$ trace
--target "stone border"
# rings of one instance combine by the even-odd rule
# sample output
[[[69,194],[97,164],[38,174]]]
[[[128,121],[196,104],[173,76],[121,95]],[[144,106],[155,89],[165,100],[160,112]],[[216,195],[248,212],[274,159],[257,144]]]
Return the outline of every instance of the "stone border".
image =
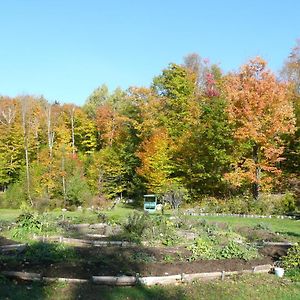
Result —
[[[65,278],[60,278],[42,277],[41,274],[24,272],[6,271],[1,272],[1,274],[9,278],[19,279],[27,281],[54,282],[81,283],[92,283],[101,285],[118,286],[133,286],[140,284],[148,286],[181,283],[188,282],[192,282],[195,280],[210,280],[219,279],[223,280],[227,277],[240,274],[259,273],[268,273],[273,270],[273,265],[268,264],[266,265],[260,265],[256,266],[251,269],[238,271],[230,271],[198,273],[188,274],[181,273],[183,274],[164,276],[158,276],[140,277],[138,273],[136,276],[93,276],[89,279]]]
[[[244,214],[236,214],[218,213],[204,213],[206,212],[201,213],[197,213],[192,210],[188,210],[184,212],[184,215],[195,216],[215,216],[232,217],[251,218],[260,218],[264,219],[267,218],[272,219],[270,218],[281,219],[297,219],[297,216],[293,216],[277,215],[256,215],[250,214],[252,215]]]

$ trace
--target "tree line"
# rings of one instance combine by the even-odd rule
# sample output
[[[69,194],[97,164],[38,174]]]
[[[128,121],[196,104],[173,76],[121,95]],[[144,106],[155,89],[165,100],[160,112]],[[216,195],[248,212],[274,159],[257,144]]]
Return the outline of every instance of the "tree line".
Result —
[[[299,129],[300,109],[300,46],[299,42],[285,63],[279,79],[268,69],[266,61],[258,57],[251,60],[236,72],[224,74],[219,67],[195,54],[186,55],[182,64],[171,63],[154,78],[150,87],[132,87],[126,90],[118,88],[111,93],[105,84],[94,90],[82,107],[72,104],[51,103],[43,97],[24,95],[13,98],[0,96],[0,184],[2,205],[18,208],[23,202],[35,206],[43,205],[53,207],[91,205],[119,197],[137,198],[147,192],[162,194],[172,191],[183,194],[188,201],[198,201],[204,195],[222,197],[250,193],[256,200],[263,191],[280,192],[288,190],[299,193],[300,147]]]

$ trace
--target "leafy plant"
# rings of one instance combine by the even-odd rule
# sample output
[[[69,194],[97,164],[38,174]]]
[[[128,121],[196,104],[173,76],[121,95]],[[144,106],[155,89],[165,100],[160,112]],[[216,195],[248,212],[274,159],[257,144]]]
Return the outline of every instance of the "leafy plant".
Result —
[[[293,269],[288,269],[285,273],[285,275],[293,281],[296,282],[300,282],[300,268],[291,268]]]
[[[138,262],[140,263],[142,262],[149,263],[157,261],[155,257],[144,252],[135,252],[133,255],[133,259]]]
[[[109,219],[107,215],[103,213],[98,213],[97,217],[100,222],[103,223],[107,223]]]
[[[172,263],[174,261],[174,257],[168,254],[166,254],[163,259],[165,262]]]
[[[300,245],[298,244],[296,244],[289,249],[286,256],[283,256],[281,260],[281,263],[284,268],[289,269],[300,268]]]
[[[21,238],[25,236],[29,233],[40,233],[42,229],[42,223],[38,216],[39,215],[33,214],[30,212],[25,212],[20,215],[19,216],[16,221],[16,226],[13,230],[13,237],[17,238]]]
[[[191,260],[195,260],[199,258],[208,259],[212,259],[216,257],[216,252],[212,241],[208,239],[205,239],[200,237],[191,245],[186,248],[192,252],[192,256],[188,259]]]
[[[59,262],[67,260],[71,260],[76,259],[76,253],[74,249],[74,248],[66,246],[66,245],[59,243],[58,244],[52,243],[44,243],[38,242],[30,245],[25,251],[24,255],[24,259],[29,261],[32,262],[39,262],[37,263],[46,262]]]
[[[238,243],[234,241],[230,241],[227,245],[222,248],[219,253],[218,258],[223,258],[227,259],[232,258],[238,258],[246,260],[257,258],[258,254],[256,249],[252,247],[250,247],[244,244]]]
[[[271,229],[269,225],[265,223],[261,222],[259,223],[258,224],[254,226],[254,229],[260,230],[271,231]]]

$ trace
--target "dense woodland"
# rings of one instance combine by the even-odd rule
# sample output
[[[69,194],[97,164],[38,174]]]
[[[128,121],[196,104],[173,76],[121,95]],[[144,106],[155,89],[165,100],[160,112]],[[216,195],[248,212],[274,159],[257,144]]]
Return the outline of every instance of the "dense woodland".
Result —
[[[276,76],[269,70],[265,61],[259,57],[251,60],[236,72],[224,74],[219,67],[195,54],[186,56],[182,64],[171,63],[153,80],[150,87],[132,87],[125,91],[119,88],[112,92],[104,85],[94,90],[82,107],[71,104],[51,103],[43,97],[24,95],[13,98],[0,96],[0,176],[1,206],[18,207],[24,203],[34,206],[55,207],[88,206],[108,202],[118,197],[138,199],[146,192],[156,193],[161,195],[172,192],[183,194],[186,201],[199,201],[206,196],[226,199],[238,195],[249,195],[257,200],[262,193],[283,193],[289,191],[299,198],[300,144],[300,46],[298,42],[284,64],[280,76]]]

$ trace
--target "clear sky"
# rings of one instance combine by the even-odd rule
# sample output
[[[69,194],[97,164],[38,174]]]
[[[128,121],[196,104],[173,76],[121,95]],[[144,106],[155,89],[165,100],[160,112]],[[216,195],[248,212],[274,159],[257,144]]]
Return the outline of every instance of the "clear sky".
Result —
[[[106,83],[111,90],[119,86],[125,89],[131,86],[149,86],[153,77],[159,74],[170,62],[181,63],[183,57],[189,53],[195,52],[214,63],[218,63],[224,71],[235,70],[250,58],[259,55],[265,58],[274,72],[278,72],[300,35],[300,0],[293,0],[198,0],[106,0],[0,0],[0,94],[11,96],[22,94],[44,95],[49,101],[72,102],[81,105],[97,86]]]

